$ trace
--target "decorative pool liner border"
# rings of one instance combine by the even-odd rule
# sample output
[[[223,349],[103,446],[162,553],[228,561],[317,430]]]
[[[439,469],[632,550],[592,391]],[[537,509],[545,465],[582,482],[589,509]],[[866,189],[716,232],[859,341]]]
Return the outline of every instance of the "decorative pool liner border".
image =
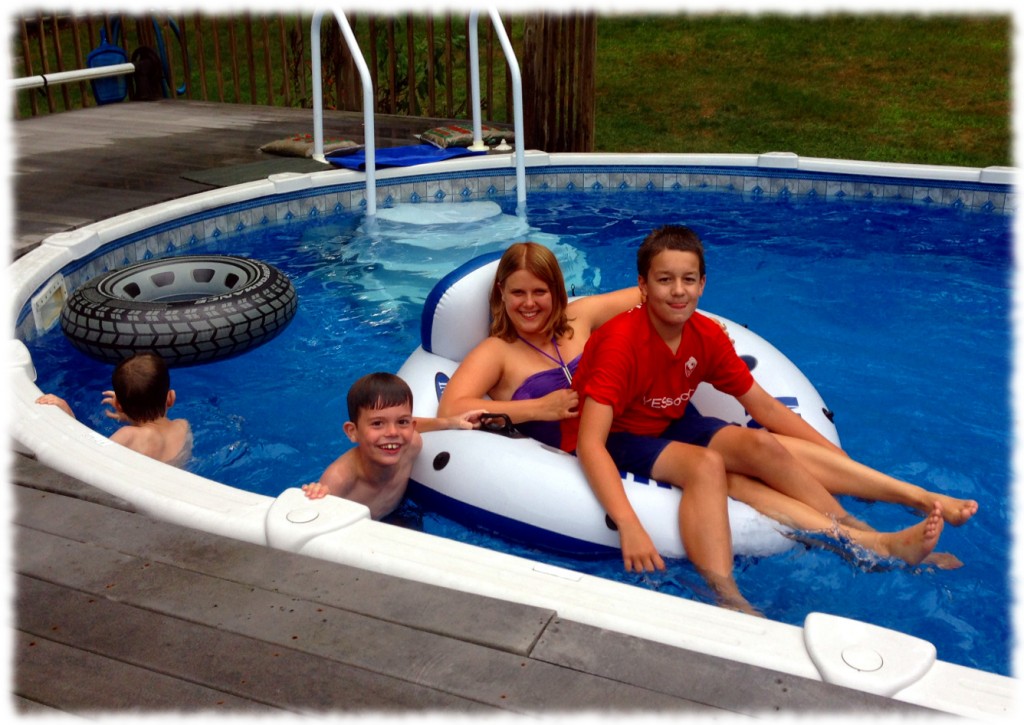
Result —
[[[956,208],[970,213],[1013,214],[1016,194],[1012,185],[950,180],[917,179],[738,166],[593,165],[544,165],[525,169],[529,193],[551,192],[577,194],[724,192],[771,198],[808,197],[837,202],[880,199]],[[140,261],[177,254],[184,250],[201,253],[206,244],[262,228],[365,210],[366,202],[365,181],[359,180],[276,194],[227,204],[149,227],[112,241],[91,254],[75,260],[60,270],[69,292],[95,276]],[[423,204],[516,199],[516,176],[513,168],[456,171],[377,180],[378,209],[402,203]],[[29,300],[19,312],[14,335],[24,341],[36,334]]]

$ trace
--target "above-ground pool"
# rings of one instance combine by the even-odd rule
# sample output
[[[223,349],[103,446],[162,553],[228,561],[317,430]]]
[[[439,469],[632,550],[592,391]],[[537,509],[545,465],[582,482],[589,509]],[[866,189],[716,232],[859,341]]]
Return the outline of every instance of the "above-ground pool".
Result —
[[[290,275],[300,298],[297,316],[278,338],[239,357],[172,371],[178,402],[172,413],[190,419],[196,434],[194,457],[185,476],[190,490],[206,478],[246,491],[238,501],[270,500],[313,479],[349,445],[341,430],[348,384],[370,369],[396,371],[418,343],[421,304],[435,281],[463,261],[529,238],[554,248],[577,295],[636,284],[635,249],[648,231],[664,223],[685,223],[699,232],[707,247],[708,287],[700,306],[747,326],[779,348],[804,371],[832,410],[844,448],[860,461],[928,488],[980,501],[982,511],[964,527],[946,527],[939,548],[959,556],[965,567],[952,571],[896,566],[860,555],[800,547],[784,555],[736,560],[740,590],[771,619],[798,628],[813,611],[867,622],[934,643],[940,660],[1000,676],[1010,673],[1010,376],[1011,194],[1009,170],[948,170],[803,160],[791,156],[595,158],[530,154],[528,206],[517,214],[510,170],[499,159],[378,175],[378,219],[362,217],[360,176],[346,172],[280,177],[157,208],[150,220],[128,220],[57,236],[22,265],[17,331],[30,350],[38,388],[65,396],[94,435],[67,429],[71,422],[21,408],[16,437],[53,467],[75,468],[39,441],[59,434],[96,447],[113,429],[98,404],[112,369],[77,352],[55,328],[44,334],[62,278],[68,293],[88,278],[138,260],[169,255],[221,253],[262,259]],[[419,531],[696,602],[708,601],[690,564],[675,561],[664,575],[628,575],[617,558],[573,560],[453,523],[410,500],[388,520],[404,531]],[[880,529],[902,528],[918,519],[901,507],[846,500],[849,510]],[[119,489],[115,492],[158,516],[181,517],[158,503],[162,490],[136,499]],[[109,489],[103,472],[90,471],[83,479]],[[425,216],[442,209],[448,218],[427,226]],[[194,525],[218,531],[216,514]]]

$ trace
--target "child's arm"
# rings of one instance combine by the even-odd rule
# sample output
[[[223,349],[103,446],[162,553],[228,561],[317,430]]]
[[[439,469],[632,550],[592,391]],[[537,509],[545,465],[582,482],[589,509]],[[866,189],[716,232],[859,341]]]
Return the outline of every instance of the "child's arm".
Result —
[[[623,560],[627,571],[644,571],[665,570],[665,565],[652,540],[642,525],[626,495],[618,469],[607,450],[606,443],[614,415],[612,407],[588,398],[582,412],[576,453],[589,483],[606,512],[618,529]]]
[[[417,430],[422,433],[440,430],[459,429],[473,429],[479,427],[480,417],[486,410],[479,409],[447,417],[422,418],[418,417],[414,418]]]
[[[73,418],[77,418],[67,402],[58,396],[53,394],[45,394],[36,399],[36,403],[44,405],[52,405],[58,408]]]
[[[756,381],[748,392],[737,399],[757,422],[772,432],[809,441],[846,456],[846,452],[821,435],[817,430],[789,408],[767,393]]]
[[[346,497],[356,485],[357,477],[354,467],[355,448],[345,453],[328,466],[317,482],[306,484],[301,487],[309,499],[318,499],[330,495]]]
[[[102,404],[110,406],[111,410],[105,411],[106,416],[119,422],[126,423],[131,423],[130,419],[123,413],[117,402],[115,393],[111,390],[105,390],[103,394]]]

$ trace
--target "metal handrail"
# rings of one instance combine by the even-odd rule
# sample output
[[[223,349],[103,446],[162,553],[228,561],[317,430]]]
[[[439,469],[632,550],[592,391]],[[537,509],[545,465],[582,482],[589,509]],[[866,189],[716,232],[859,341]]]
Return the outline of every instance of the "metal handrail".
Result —
[[[344,14],[333,11],[358,69],[362,84],[364,112],[367,216],[376,215],[375,170],[374,95],[371,78],[359,45]],[[521,72],[513,49],[497,9],[489,8],[488,13],[503,50],[510,72],[513,94],[515,147],[514,156],[516,172],[517,201],[521,211],[525,208],[526,194],[523,110]],[[317,10],[313,15],[311,27],[312,79],[313,88],[314,140],[313,158],[327,164],[324,154],[320,28],[325,11]],[[487,148],[482,139],[478,38],[477,33],[479,10],[471,10],[469,17],[469,32],[474,141],[470,149],[483,150]]]
[[[48,86],[79,81],[130,74],[135,72],[135,65],[129,62],[119,64],[76,70],[62,71],[18,78],[9,80],[9,86],[14,90],[37,88],[44,88]]]
[[[375,132],[374,117],[375,107],[373,86],[369,71],[361,51],[344,13],[334,11],[334,15],[341,28],[344,37],[358,69],[362,84],[364,112],[364,147],[365,159],[367,216],[376,216],[375,163]],[[322,163],[328,163],[324,154],[320,30],[324,10],[316,10],[313,15],[311,28],[312,78],[313,91],[314,137],[313,158]]]
[[[517,202],[521,209],[525,207],[526,195],[522,87],[520,68],[513,49],[497,9],[492,7],[488,11],[489,16],[503,50],[510,72],[513,90],[514,132],[515,136],[514,151],[517,187]],[[471,149],[482,150],[487,148],[482,139],[481,109],[479,71],[479,57],[477,29],[479,10],[472,10],[469,16],[469,36],[471,71],[471,89],[473,108],[473,126],[474,140]]]

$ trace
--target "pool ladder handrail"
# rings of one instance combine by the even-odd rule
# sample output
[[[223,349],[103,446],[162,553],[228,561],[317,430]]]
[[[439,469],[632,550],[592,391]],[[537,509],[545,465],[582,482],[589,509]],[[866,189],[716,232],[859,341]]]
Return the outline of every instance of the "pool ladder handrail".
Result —
[[[366,186],[366,214],[371,217],[376,215],[375,136],[374,116],[375,112],[374,93],[370,74],[361,50],[344,13],[337,11],[333,11],[358,70],[362,84],[364,113],[364,143]],[[314,131],[314,141],[313,158],[322,163],[328,163],[324,153],[320,29],[324,10],[316,10],[311,21],[311,37]]]
[[[513,90],[514,153],[515,157],[517,201],[521,209],[525,205],[526,197],[522,89],[521,74],[518,62],[500,16],[496,8],[490,7],[488,13],[503,50],[510,72]],[[469,149],[479,151],[488,149],[482,138],[480,86],[479,75],[478,26],[479,10],[471,10],[469,17],[469,36],[471,71],[471,89],[473,108],[473,128],[474,140]]]
[[[344,13],[333,11],[360,74],[363,91],[367,216],[376,215],[374,95],[371,77],[363,55]],[[521,74],[517,59],[497,9],[492,7],[488,12],[508,64],[513,88],[514,122],[514,155],[516,174],[517,201],[521,211],[525,208],[526,195],[522,89]],[[311,39],[314,127],[314,141],[313,158],[322,163],[327,163],[324,153],[320,29],[325,10],[316,10],[311,21]],[[471,10],[469,17],[469,32],[474,141],[470,148],[479,151],[488,149],[482,140],[478,37],[477,31],[479,10]]]

